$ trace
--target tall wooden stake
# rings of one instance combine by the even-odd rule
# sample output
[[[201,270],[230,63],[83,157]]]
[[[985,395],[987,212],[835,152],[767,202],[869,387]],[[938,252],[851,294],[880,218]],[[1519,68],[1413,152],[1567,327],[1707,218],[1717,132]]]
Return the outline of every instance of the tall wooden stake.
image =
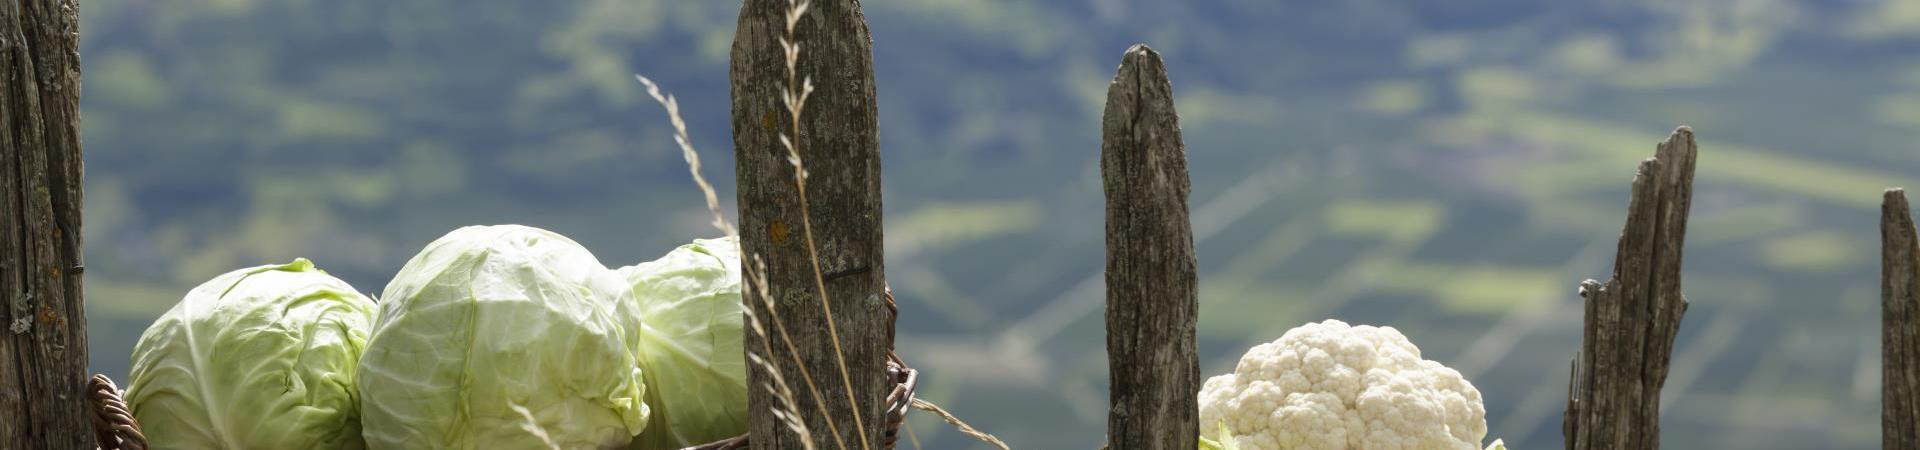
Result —
[[[731,89],[741,243],[750,268],[755,256],[764,260],[766,287],[775,306],[770,312],[757,300],[747,302],[758,317],[785,327],[797,350],[799,363],[781,342],[775,324],[765,324],[775,336],[771,349],[759,339],[748,339],[748,351],[774,363],[793,387],[800,412],[819,449],[879,448],[883,424],[881,414],[888,385],[885,372],[891,324],[884,300],[884,280],[881,184],[874,75],[869,32],[858,0],[814,0],[794,29],[801,48],[795,79],[790,79],[781,39],[786,36],[788,3],[781,0],[745,0],[741,9],[731,56]],[[779,400],[765,389],[771,378],[758,365],[749,365],[749,435],[754,449],[801,449],[803,444],[774,416]],[[797,135],[783,96],[790,86],[810,78],[817,90],[807,99]],[[798,190],[781,134],[793,136],[808,175],[805,193]],[[820,296],[816,276],[824,279],[826,298]],[[809,392],[805,378],[818,388],[819,398]],[[822,302],[831,307],[831,329]],[[835,425],[819,416],[822,406]]]
[[[1585,322],[1581,353],[1577,357],[1563,427],[1568,450],[1657,450],[1660,391],[1664,383],[1675,338],[1687,305],[1681,290],[1681,264],[1697,150],[1692,130],[1683,126],[1657,147],[1656,156],[1641,163],[1634,181],[1627,220],[1620,239],[1613,274],[1605,284],[1586,279],[1579,291],[1585,302]]]
[[[1883,333],[1882,337],[1883,367],[1883,450],[1920,450],[1920,252],[1916,252],[1916,230],[1903,189],[1888,189],[1884,195],[1881,228],[1883,243]]]
[[[1106,320],[1110,375],[1109,445],[1114,450],[1143,449],[1193,449],[1199,436],[1197,398],[1200,382],[1196,344],[1197,296],[1196,264],[1188,206],[1189,184],[1186,156],[1167,72],[1158,53],[1142,44],[1127,49],[1108,94],[1104,117],[1101,165],[1106,200],[1107,292]]]
[[[80,237],[82,164],[79,128],[80,67],[78,53],[78,12],[74,0],[0,0],[0,300],[0,396],[0,449],[75,449],[95,446],[86,400],[87,337],[80,277],[81,267]]]

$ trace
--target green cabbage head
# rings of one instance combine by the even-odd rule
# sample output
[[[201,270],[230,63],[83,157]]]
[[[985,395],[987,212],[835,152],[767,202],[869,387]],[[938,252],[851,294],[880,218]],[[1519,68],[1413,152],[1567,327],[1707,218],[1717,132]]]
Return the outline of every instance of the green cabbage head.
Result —
[[[403,267],[384,291],[380,312],[359,367],[366,441],[371,449],[575,448],[623,448],[646,426],[649,410],[643,402],[646,391],[636,351],[639,346],[637,319],[617,304],[633,301],[623,281],[599,263],[588,250],[561,235],[531,227],[507,225],[462,227],[429,244]]]
[[[261,266],[225,273],[195,288],[144,332],[134,350],[126,399],[154,449],[364,449],[355,383],[356,363],[366,343],[376,303],[302,258],[287,264]]]
[[[642,326],[639,354],[649,388],[646,401],[651,408],[652,421],[631,448],[635,450],[674,450],[715,441],[746,433],[748,387],[743,342],[744,336],[739,245],[733,238],[694,241],[657,260],[617,269],[632,289]]]

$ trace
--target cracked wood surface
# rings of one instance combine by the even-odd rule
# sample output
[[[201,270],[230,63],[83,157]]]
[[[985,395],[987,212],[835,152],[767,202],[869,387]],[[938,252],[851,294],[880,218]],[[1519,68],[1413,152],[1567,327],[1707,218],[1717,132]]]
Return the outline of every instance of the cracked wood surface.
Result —
[[[789,384],[818,449],[839,449],[816,405],[823,402],[848,449],[860,449],[862,439],[854,434],[856,413],[864,424],[865,441],[877,450],[882,440],[884,398],[889,388],[886,367],[892,323],[885,306],[881,186],[875,83],[869,31],[858,0],[814,0],[794,31],[801,46],[796,83],[810,77],[816,89],[806,101],[797,141],[808,177],[806,197],[827,293],[859,410],[848,400],[822,310],[801,217],[801,197],[780,134],[792,132],[792,122],[781,98],[788,84],[785,56],[779,41],[785,36],[785,0],[747,0],[742,4],[731,54],[730,74],[741,246],[748,265],[755,256],[764,259],[766,286],[777,307],[767,312],[757,300],[748,302],[774,337],[771,350],[758,338],[747,339],[747,350],[773,361]],[[753,448],[799,449],[803,447],[773,414],[778,399],[766,390],[771,378],[759,366],[749,365],[749,435]],[[807,372],[823,398],[817,399],[808,391],[801,372],[780,340],[774,317],[790,332]]]
[[[0,300],[0,382],[0,439],[0,449],[44,449],[92,448],[94,437],[86,400],[87,345],[80,275],[81,158],[78,105],[80,84],[77,5],[71,0],[0,0]]]
[[[1666,379],[1673,346],[1687,303],[1681,288],[1682,257],[1697,150],[1692,130],[1682,126],[1656,147],[1655,157],[1642,161],[1633,182],[1628,217],[1620,238],[1612,277],[1604,284],[1590,279],[1582,282],[1579,292],[1584,299],[1585,321],[1581,352],[1576,359],[1563,426],[1567,450],[1650,450],[1659,448],[1660,391]]]
[[[1106,323],[1110,378],[1109,449],[1193,449],[1199,436],[1197,396],[1200,386],[1196,340],[1197,304],[1196,260],[1189,214],[1189,180],[1187,160],[1166,68],[1158,53],[1142,44],[1126,50],[1108,95],[1103,123],[1101,165],[1106,201]]]

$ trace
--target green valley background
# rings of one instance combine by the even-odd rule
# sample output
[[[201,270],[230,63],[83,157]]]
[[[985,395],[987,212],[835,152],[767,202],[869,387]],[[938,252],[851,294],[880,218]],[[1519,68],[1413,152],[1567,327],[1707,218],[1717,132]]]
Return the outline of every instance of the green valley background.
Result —
[[[1518,448],[1557,448],[1568,366],[1580,342],[1578,281],[1608,275],[1635,165],[1676,125],[1693,125],[1702,143],[1685,267],[1688,310],[1664,395],[1663,444],[1676,449],[1873,449],[1879,444],[1878,204],[1883,187],[1920,184],[1920,1],[1140,0],[897,0],[864,2],[877,66],[889,280],[900,298],[900,355],[924,372],[920,394],[1020,449],[1097,448],[1103,437],[1106,406],[1098,115],[1121,50],[1145,41],[1166,55],[1188,144],[1200,270],[1202,373],[1226,373],[1245,348],[1325,317],[1400,328],[1432,358],[1461,370],[1485,395],[1491,434]],[[461,225],[517,223],[552,229],[584,243],[611,267],[649,259],[713,230],[662,112],[632,76],[645,73],[677,95],[727,208],[733,196],[726,64],[737,1],[533,0],[89,0],[83,4],[86,283],[93,369],[123,380],[132,346],[144,327],[194,285],[230,269],[306,258],[373,295],[421,245]],[[926,448],[984,448],[927,415],[909,422]]]

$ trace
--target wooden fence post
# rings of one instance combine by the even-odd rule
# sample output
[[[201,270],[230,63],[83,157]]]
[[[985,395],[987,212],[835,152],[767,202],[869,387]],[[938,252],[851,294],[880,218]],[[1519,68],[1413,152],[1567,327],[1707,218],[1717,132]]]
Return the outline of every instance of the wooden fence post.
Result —
[[[747,302],[761,320],[781,323],[792,338],[799,364],[775,334],[773,348],[749,338],[748,351],[773,362],[793,387],[799,410],[819,449],[837,449],[835,429],[848,449],[880,449],[891,319],[885,308],[880,168],[874,78],[870,36],[858,0],[814,0],[791,30],[801,52],[791,78],[782,39],[788,37],[789,2],[778,0],[744,0],[731,53],[731,90],[741,244],[749,265],[757,257],[764,260],[766,289],[775,306],[770,312],[756,301]],[[749,364],[749,435],[754,449],[799,449],[804,447],[774,414],[778,399],[764,388],[771,380],[761,367]],[[790,88],[799,89],[808,80],[818,89],[807,98],[797,128],[782,97]],[[782,136],[792,136],[807,174],[805,192],[799,190]],[[808,391],[807,384],[818,386],[819,399]]]
[[[1196,344],[1197,298],[1196,262],[1188,210],[1189,182],[1185,152],[1166,69],[1158,53],[1142,44],[1128,48],[1109,91],[1104,115],[1101,165],[1106,201],[1106,320],[1110,375],[1109,447],[1115,449],[1192,450],[1199,436],[1197,398],[1200,382]]]
[[[1618,246],[1613,275],[1604,285],[1591,279],[1583,282],[1579,291],[1585,302],[1585,322],[1581,353],[1576,358],[1563,425],[1567,450],[1650,450],[1659,448],[1659,400],[1675,338],[1687,305],[1681,290],[1681,263],[1697,150],[1692,130],[1682,126],[1657,147],[1656,156],[1641,163],[1632,186],[1628,216]]]
[[[72,0],[0,0],[0,300],[0,405],[0,448],[20,449],[89,448],[95,444],[85,392],[88,355],[80,274],[81,155],[78,107],[80,80],[77,7]]]
[[[1916,251],[1916,230],[1903,189],[1888,189],[1884,195],[1881,228],[1883,240],[1883,340],[1883,441],[1882,450],[1920,450],[1920,252]]]

